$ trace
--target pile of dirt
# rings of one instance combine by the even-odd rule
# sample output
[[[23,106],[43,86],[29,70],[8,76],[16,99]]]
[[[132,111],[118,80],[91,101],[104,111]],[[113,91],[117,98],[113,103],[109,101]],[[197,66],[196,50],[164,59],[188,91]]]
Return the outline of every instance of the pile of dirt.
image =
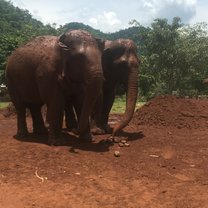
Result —
[[[187,99],[183,98],[178,98],[174,96],[160,96],[154,98],[147,103],[141,108],[137,110],[134,116],[132,123],[138,125],[148,125],[152,126],[155,125],[164,126],[168,126],[180,128],[199,128],[208,127],[208,100]]]

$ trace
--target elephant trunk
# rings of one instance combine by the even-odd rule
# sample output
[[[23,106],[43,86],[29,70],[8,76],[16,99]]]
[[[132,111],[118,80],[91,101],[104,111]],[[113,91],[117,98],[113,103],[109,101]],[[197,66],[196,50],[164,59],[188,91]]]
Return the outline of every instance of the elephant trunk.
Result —
[[[126,109],[122,119],[121,120],[113,129],[113,131],[112,135],[114,136],[116,133],[117,132],[123,128],[129,123],[133,116],[136,104],[138,91],[138,61],[132,61],[129,65],[130,69],[128,77],[127,91],[126,98]]]
[[[94,106],[96,101],[98,97],[102,92],[102,89],[103,77],[98,75],[98,77],[94,78],[93,77],[93,81],[91,80],[87,85],[85,89],[86,94],[85,92],[84,102],[82,108],[80,117],[79,121],[78,130],[80,135],[82,135],[86,132],[88,127],[89,127],[89,118]]]

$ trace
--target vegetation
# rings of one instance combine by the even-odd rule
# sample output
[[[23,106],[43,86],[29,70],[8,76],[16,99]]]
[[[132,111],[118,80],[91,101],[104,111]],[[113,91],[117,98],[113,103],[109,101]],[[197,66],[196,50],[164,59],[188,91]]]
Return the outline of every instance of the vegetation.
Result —
[[[104,33],[89,26],[81,23],[68,23],[55,29],[54,25],[45,25],[31,16],[27,10],[23,10],[13,6],[11,3],[4,0],[0,0],[0,85],[5,82],[5,72],[6,58],[10,55],[13,50],[33,37],[41,35],[58,35],[70,29],[84,29],[89,31],[95,36],[99,38],[112,40],[120,38],[128,38],[134,40],[138,47],[138,54],[141,60],[141,64],[139,76],[139,91],[140,95],[144,100],[158,94],[169,94],[174,93],[181,96],[187,95],[192,96],[208,93],[208,88],[202,84],[202,80],[208,77],[208,28],[206,23],[199,23],[192,26],[188,25],[184,25],[179,17],[175,17],[170,24],[166,19],[155,19],[152,23],[150,27],[145,27],[141,25],[135,20],[131,21],[130,28],[113,33]]]
[[[139,83],[142,96],[150,97],[155,94],[170,94],[174,92],[179,95],[187,95],[192,96],[205,93],[206,87],[202,84],[202,80],[208,76],[208,46],[207,25],[204,23],[200,23],[193,26],[194,27],[188,26],[182,24],[180,18],[175,17],[170,25],[166,19],[156,19],[152,24],[148,31],[140,34],[142,36],[143,44],[140,50],[142,51],[141,58],[142,62]]]
[[[32,38],[40,35],[53,34],[57,34],[58,32],[56,29],[49,25],[43,25],[43,23],[32,18],[32,17],[27,10],[22,10],[17,7],[14,7],[11,3],[4,0],[0,0],[0,84],[5,82],[5,77],[4,72],[6,63],[6,59],[8,55],[10,55],[12,51],[20,45]]]
[[[0,110],[6,108],[9,104],[9,102],[0,102]]]
[[[113,105],[112,110],[111,108],[111,113],[123,113],[125,112],[126,104],[126,97],[124,96],[117,96]],[[141,107],[146,103],[144,102],[140,102],[138,101],[136,105],[136,109],[140,108]]]

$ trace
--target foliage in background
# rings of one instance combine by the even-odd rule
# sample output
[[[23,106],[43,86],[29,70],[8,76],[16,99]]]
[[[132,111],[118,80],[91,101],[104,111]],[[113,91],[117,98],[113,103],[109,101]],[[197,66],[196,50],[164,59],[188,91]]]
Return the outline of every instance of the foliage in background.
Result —
[[[6,58],[10,55],[13,50],[30,39],[37,36],[41,35],[52,34],[57,34],[57,30],[51,26],[49,25],[44,25],[39,21],[33,18],[32,17],[27,10],[23,10],[13,6],[11,3],[4,0],[0,0],[0,84],[5,82],[5,78],[4,73],[6,62]]]
[[[171,24],[169,24],[167,19],[156,19],[147,30],[140,34],[142,42],[141,53],[141,64],[139,85],[141,95],[148,97],[152,97],[156,94],[170,94],[174,92],[181,96],[190,95],[188,96],[193,96],[204,93],[207,93],[207,87],[202,84],[202,80],[208,76],[208,47],[207,24],[203,23],[199,23],[193,26],[183,25],[179,17],[174,17]]]
[[[138,52],[141,62],[139,77],[139,93],[141,98],[150,98],[158,94],[174,93],[183,96],[187,95],[194,96],[201,94],[208,93],[208,88],[202,84],[202,80],[208,77],[208,28],[206,23],[199,23],[192,26],[183,24],[180,18],[175,16],[170,24],[167,19],[155,19],[152,23],[150,27],[145,27],[139,24],[136,20],[132,20],[128,29],[123,30],[113,33],[104,33],[89,26],[82,23],[68,23],[62,26],[50,25],[45,25],[31,16],[27,10],[23,10],[13,6],[10,2],[4,0],[0,0],[0,84],[5,83],[5,71],[6,59],[14,49],[23,44],[32,38],[41,35],[58,35],[70,29],[84,29],[92,33],[95,37],[99,38],[112,40],[120,38],[127,38],[131,39],[137,44]],[[120,86],[116,92],[121,95],[124,91]]]
[[[111,111],[111,113],[123,113],[125,112],[126,104],[126,96],[124,95],[122,96],[116,96],[115,101],[113,104]],[[134,109],[137,109],[143,106],[146,102],[141,102],[141,101],[139,98],[136,105],[136,108]]]

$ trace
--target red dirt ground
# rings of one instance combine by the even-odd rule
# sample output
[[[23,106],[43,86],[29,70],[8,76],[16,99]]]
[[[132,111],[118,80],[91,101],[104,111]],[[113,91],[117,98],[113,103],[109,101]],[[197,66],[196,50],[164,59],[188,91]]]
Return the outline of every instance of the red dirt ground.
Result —
[[[95,136],[96,142],[92,144],[78,143],[76,137],[64,131],[59,146],[53,147],[46,145],[46,138],[26,138],[22,141],[12,138],[16,132],[16,116],[5,117],[0,113],[0,208],[108,208],[208,208],[208,100],[182,99],[169,96],[155,98],[136,112],[132,121],[117,137],[121,139],[126,138],[131,147],[121,147],[116,143],[112,145],[102,141],[110,135]],[[111,115],[111,121],[117,119],[120,115]],[[116,150],[120,152],[120,157],[113,156]],[[27,121],[30,125],[30,117]]]

